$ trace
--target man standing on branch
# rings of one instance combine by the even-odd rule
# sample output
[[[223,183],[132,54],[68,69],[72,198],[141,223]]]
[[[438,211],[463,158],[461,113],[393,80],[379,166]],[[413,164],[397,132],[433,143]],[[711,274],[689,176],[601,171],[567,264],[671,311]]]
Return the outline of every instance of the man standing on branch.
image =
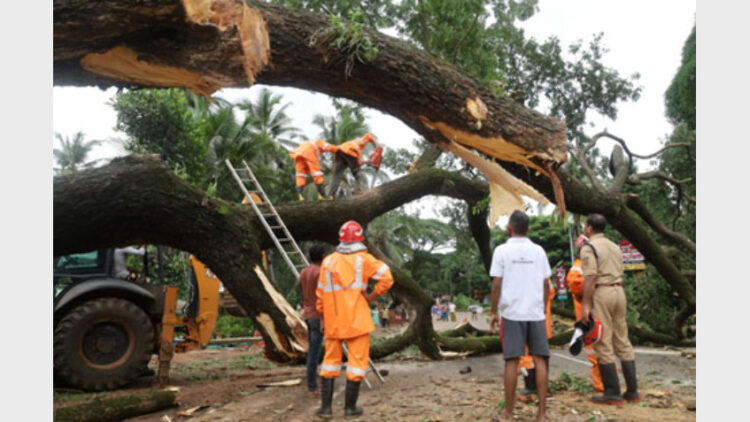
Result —
[[[546,421],[546,400],[547,396],[549,348],[546,329],[545,306],[548,300],[551,271],[545,251],[526,237],[530,219],[524,212],[517,210],[511,215],[508,226],[509,240],[505,243],[497,247],[494,252],[490,272],[492,279],[492,297],[490,326],[493,333],[499,325],[505,363],[504,385],[506,406],[501,420],[512,420],[517,376],[516,371],[519,358],[524,355],[526,346],[534,361],[539,402],[538,421]],[[498,306],[502,317],[501,323],[498,317]]]
[[[320,267],[324,254],[324,247],[319,244],[315,244],[310,247],[309,254],[311,264],[300,272],[299,278],[303,296],[304,311],[303,316],[308,328],[308,338],[309,346],[307,356],[307,371],[308,397],[314,397],[317,391],[317,374],[318,356],[323,336],[320,321],[320,315],[316,308],[317,297],[316,295],[317,285],[320,273]]]
[[[615,362],[615,356],[620,359],[627,388],[623,398],[631,402],[641,401],[637,390],[637,382],[633,348],[629,340],[626,319],[627,310],[625,293],[622,286],[623,274],[623,262],[621,250],[618,246],[603,235],[606,224],[606,218],[600,214],[592,214],[587,217],[584,233],[589,239],[588,243],[584,244],[580,253],[584,280],[583,299],[581,310],[581,320],[586,324],[589,320],[589,311],[602,322],[603,330],[602,338],[594,346],[599,365],[604,391],[603,396],[592,397],[596,403],[621,405],[623,397],[620,393],[620,387]]]
[[[321,169],[320,161],[321,155],[325,152],[335,153],[339,147],[335,145],[328,144],[325,140],[317,139],[317,140],[304,142],[296,149],[290,153],[291,158],[295,161],[296,171],[296,189],[299,201],[304,201],[303,191],[306,184],[307,177],[311,175],[318,191],[318,199],[326,199],[324,189],[324,175]]]
[[[346,342],[348,353],[346,376],[347,380],[345,394],[345,416],[358,416],[363,414],[362,408],[356,406],[361,380],[365,377],[369,364],[370,333],[375,328],[368,304],[377,297],[385,294],[394,283],[389,266],[368,253],[365,245],[363,228],[356,221],[347,221],[339,231],[340,243],[333,254],[326,257],[323,261],[317,289],[317,310],[323,315],[325,342],[325,354],[320,373],[322,378],[321,407],[316,411],[316,415],[325,418],[332,418],[331,404],[333,395],[334,380],[341,374],[342,350],[342,343]],[[377,281],[372,293],[366,293],[369,279]]]
[[[363,151],[368,143],[372,143],[377,148],[373,134],[367,133],[362,138],[349,141],[340,145],[334,155],[334,167],[329,196],[335,198],[346,168],[350,169],[356,181],[355,193],[359,193],[361,183],[360,168],[362,161],[361,159]]]

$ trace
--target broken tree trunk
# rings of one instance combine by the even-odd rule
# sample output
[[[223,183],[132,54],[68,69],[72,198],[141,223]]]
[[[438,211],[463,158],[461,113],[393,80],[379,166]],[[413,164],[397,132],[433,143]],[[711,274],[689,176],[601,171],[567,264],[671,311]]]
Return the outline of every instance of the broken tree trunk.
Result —
[[[561,121],[526,108],[507,97],[499,98],[489,89],[462,74],[453,66],[401,40],[370,30],[364,31],[380,52],[373,60],[356,66],[351,76],[345,77],[344,65],[327,45],[311,44],[312,34],[329,26],[327,15],[253,1],[247,7],[239,0],[178,0],[147,3],[134,0],[74,1],[56,0],[54,4],[54,85],[87,85],[133,87],[139,86],[186,87],[205,94],[223,87],[247,87],[255,81],[266,84],[298,87],[347,98],[395,116],[432,142],[452,140],[496,158],[520,163],[546,175],[550,164],[556,166],[567,160],[566,127]]]

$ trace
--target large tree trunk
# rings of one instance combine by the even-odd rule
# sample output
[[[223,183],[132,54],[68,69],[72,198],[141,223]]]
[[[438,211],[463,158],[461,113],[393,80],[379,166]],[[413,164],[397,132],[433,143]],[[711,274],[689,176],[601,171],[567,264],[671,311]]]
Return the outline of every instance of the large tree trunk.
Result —
[[[312,33],[329,25],[327,15],[251,1],[250,8],[238,6],[239,0],[169,0],[146,2],[133,0],[71,1],[55,0],[54,5],[54,81],[55,85],[144,86],[182,86],[204,93],[223,87],[242,87],[252,85],[254,73],[260,83],[304,88],[351,99],[395,116],[432,142],[448,139],[473,147],[493,157],[521,163],[547,175],[549,162],[556,165],[567,160],[566,127],[561,121],[526,108],[507,97],[499,98],[488,88],[463,75],[453,66],[401,40],[370,30],[365,31],[380,51],[371,62],[357,64],[351,76],[345,77],[343,63],[334,59],[337,53],[324,45],[310,45]],[[267,59],[266,36],[270,38],[271,57]]]
[[[204,192],[180,179],[156,156],[129,156],[116,159],[106,166],[56,178],[54,182],[54,254],[58,255],[81,251],[132,244],[154,243],[170,246],[193,253],[213,270],[260,328],[267,346],[266,351],[269,358],[278,362],[298,361],[307,350],[306,327],[260,269],[260,251],[273,245],[253,212],[247,207],[208,197]],[[281,204],[276,208],[297,240],[319,240],[336,243],[338,229],[343,222],[355,218],[364,226],[381,214],[425,195],[435,194],[473,201],[486,195],[486,185],[478,181],[470,181],[453,173],[436,169],[427,169],[390,182],[354,197],[329,202]],[[439,357],[429,311],[432,301],[417,284],[396,267],[392,266],[397,281],[391,292],[417,310],[417,316],[413,322],[414,340],[427,356]],[[380,251],[371,246],[371,251],[380,256]]]

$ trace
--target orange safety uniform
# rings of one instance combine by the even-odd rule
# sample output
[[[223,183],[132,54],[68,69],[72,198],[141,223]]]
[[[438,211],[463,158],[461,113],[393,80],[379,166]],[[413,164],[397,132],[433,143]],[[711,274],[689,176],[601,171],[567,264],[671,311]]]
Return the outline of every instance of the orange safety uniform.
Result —
[[[550,287],[549,294],[546,306],[546,321],[547,335],[550,339],[552,335],[551,324],[551,305],[554,299],[556,292],[554,287],[551,284]],[[526,354],[519,358],[519,362],[516,370],[520,373],[521,367],[529,370],[534,368],[533,358],[528,354],[528,346],[525,346]]]
[[[303,187],[306,185],[306,177],[312,176],[314,183],[319,185],[324,183],[324,175],[321,170],[320,161],[320,157],[323,152],[327,152],[334,153],[340,148],[336,145],[328,144],[325,140],[317,139],[318,140],[304,142],[296,149],[290,153],[291,158],[295,161],[296,169],[296,186]]]
[[[581,311],[583,295],[583,278],[581,262],[580,258],[577,258],[566,276],[566,280],[570,291],[573,296],[576,319],[577,321],[581,319]],[[598,391],[604,391],[603,385],[599,369],[598,361],[594,353],[587,353],[587,357],[593,366],[591,369],[591,385]],[[586,345],[586,349],[592,350],[592,345]]]
[[[357,158],[360,165],[361,165],[361,160],[362,152],[365,148],[367,144],[371,142],[375,146],[375,141],[373,137],[368,133],[361,138],[352,140],[344,143],[339,146],[339,151],[353,157]]]
[[[341,374],[342,351],[342,342],[346,341],[348,356],[346,375],[350,381],[361,381],[366,374],[369,363],[369,333],[375,329],[369,305],[364,295],[370,279],[378,281],[373,290],[376,295],[384,295],[393,286],[393,278],[388,265],[369,254],[362,243],[342,243],[333,254],[326,257],[322,262],[318,286],[316,308],[323,317],[325,341],[325,355],[320,370],[320,376],[326,378],[336,378]]]

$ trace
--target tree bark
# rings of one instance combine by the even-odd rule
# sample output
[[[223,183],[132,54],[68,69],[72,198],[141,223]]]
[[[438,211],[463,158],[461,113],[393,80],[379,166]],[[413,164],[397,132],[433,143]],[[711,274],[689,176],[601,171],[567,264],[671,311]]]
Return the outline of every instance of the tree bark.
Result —
[[[89,422],[116,421],[139,416],[176,406],[177,390],[163,390],[159,391],[148,392],[94,400],[90,402],[59,407],[54,410],[54,420],[62,422]]]
[[[269,359],[282,363],[300,361],[307,350],[306,326],[261,271],[261,250],[272,247],[272,243],[250,208],[206,196],[205,192],[178,178],[158,157],[134,155],[115,159],[108,165],[54,179],[54,255],[134,244],[156,243],[191,252],[212,269],[261,330]],[[483,183],[466,179],[454,173],[436,169],[427,169],[403,177],[356,196],[329,202],[281,204],[276,209],[297,240],[320,240],[335,244],[339,226],[349,219],[357,219],[364,227],[377,216],[422,196],[432,194],[445,195],[464,200],[475,200],[487,194]],[[400,299],[410,304],[418,312],[413,323],[414,341],[426,356],[440,358],[430,315],[432,300],[414,281],[393,264],[389,263],[396,279],[392,292]],[[370,245],[370,252],[389,262],[377,249]],[[102,204],[106,204],[106,212],[102,211]]]
[[[254,73],[260,83],[303,88],[353,100],[395,116],[433,143],[448,138],[475,148],[493,157],[522,163],[547,174],[547,163],[559,164],[567,160],[566,127],[560,120],[525,108],[509,98],[498,98],[487,88],[460,73],[455,67],[401,40],[367,29],[365,33],[380,51],[371,62],[357,63],[351,77],[344,76],[344,65],[326,45],[309,45],[313,33],[329,25],[327,15],[253,1],[244,9],[237,0],[139,2],[135,0],[73,1],[55,0],[54,5],[54,85],[68,85],[188,87],[204,94],[222,87],[244,87],[252,85]],[[270,59],[265,42],[270,37]],[[254,65],[244,65],[249,59]]]

